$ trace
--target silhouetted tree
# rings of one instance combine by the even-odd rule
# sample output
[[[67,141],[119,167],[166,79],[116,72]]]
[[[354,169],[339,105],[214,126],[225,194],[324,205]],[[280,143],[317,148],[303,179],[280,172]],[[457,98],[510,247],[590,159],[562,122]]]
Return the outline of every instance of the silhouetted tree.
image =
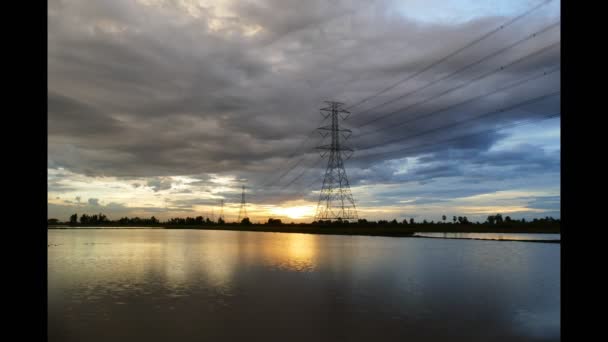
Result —
[[[490,214],[487,218],[487,222],[492,225],[495,223],[495,216],[491,215]]]
[[[76,213],[70,216],[70,224],[73,225],[77,224],[78,220],[78,217]]]
[[[56,224],[60,221],[59,220],[55,218],[51,218],[47,220],[47,224]]]
[[[241,220],[241,224],[246,225],[250,225],[251,223],[249,218],[247,217],[246,217]]]
[[[457,217],[455,216],[453,216],[453,223],[455,224],[457,221]]]
[[[410,218],[410,224],[415,224],[415,222],[413,218]]]
[[[442,219],[445,224],[446,219],[446,215],[442,215]]]
[[[267,224],[274,225],[278,225],[282,224],[282,221],[279,219],[277,219],[269,218]],[[330,223],[330,221],[326,222],[329,223]]]

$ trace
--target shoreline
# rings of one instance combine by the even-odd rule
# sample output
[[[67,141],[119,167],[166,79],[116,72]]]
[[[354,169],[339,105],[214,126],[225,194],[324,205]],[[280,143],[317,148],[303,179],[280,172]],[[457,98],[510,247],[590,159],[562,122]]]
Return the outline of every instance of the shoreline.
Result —
[[[385,225],[358,226],[354,225],[350,226],[346,225],[341,226],[283,225],[279,226],[257,225],[245,226],[241,225],[207,226],[170,226],[166,225],[150,226],[113,226],[109,227],[97,226],[73,226],[59,225],[57,226],[47,226],[47,229],[171,229],[194,230],[239,231],[280,233],[301,233],[306,234],[329,235],[369,236],[392,237],[438,238],[443,239],[470,240],[501,241],[536,242],[549,243],[560,243],[562,240],[533,240],[499,239],[465,238],[416,236],[415,233],[463,233],[516,234],[561,234],[560,229],[533,227],[526,229],[511,227],[489,227],[485,226],[479,227],[471,226],[449,227],[453,229],[440,229],[440,227],[430,227],[422,225],[418,227],[409,227]]]
[[[561,244],[561,240],[533,240],[511,239],[493,239],[487,238],[489,239],[477,238],[470,238],[440,237],[418,236],[413,235],[412,238],[420,238],[437,239],[460,240],[469,240],[490,241],[523,242],[546,243],[554,243]],[[516,233],[519,234],[529,234],[527,233]],[[540,234],[538,233],[532,233],[535,234]],[[491,234],[493,233],[488,233]]]

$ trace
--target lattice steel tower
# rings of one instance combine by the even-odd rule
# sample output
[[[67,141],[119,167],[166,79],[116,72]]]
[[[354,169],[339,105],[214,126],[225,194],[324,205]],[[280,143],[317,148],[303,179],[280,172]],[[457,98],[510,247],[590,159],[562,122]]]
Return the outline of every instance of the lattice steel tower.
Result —
[[[241,222],[241,219],[248,217],[247,214],[245,196],[245,187],[243,184],[242,189],[241,204],[238,217],[237,222]]]
[[[221,220],[225,222],[224,214],[223,211],[224,205],[224,201],[222,198],[220,201],[220,213],[218,219],[218,223],[220,219]]]
[[[350,147],[345,146],[340,143],[340,136],[346,141],[352,133],[350,129],[343,129],[339,128],[339,121],[347,119],[351,113],[341,108],[343,103],[331,101],[326,101],[329,107],[321,108],[321,114],[326,118],[331,117],[331,125],[317,128],[324,138],[331,133],[331,144],[316,147],[322,151],[322,158],[329,154],[327,167],[319,199],[315,220],[355,220],[358,218],[355,204],[344,167],[343,154],[347,160],[352,155],[353,151]]]

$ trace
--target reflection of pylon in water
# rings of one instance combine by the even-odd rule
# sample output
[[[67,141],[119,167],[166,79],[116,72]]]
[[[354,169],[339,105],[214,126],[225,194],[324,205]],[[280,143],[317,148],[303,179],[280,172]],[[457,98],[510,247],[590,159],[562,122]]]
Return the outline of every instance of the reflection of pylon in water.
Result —
[[[241,222],[241,220],[247,217],[248,217],[247,214],[245,196],[245,187],[243,184],[242,189],[242,193],[241,204],[238,217],[237,222]]]

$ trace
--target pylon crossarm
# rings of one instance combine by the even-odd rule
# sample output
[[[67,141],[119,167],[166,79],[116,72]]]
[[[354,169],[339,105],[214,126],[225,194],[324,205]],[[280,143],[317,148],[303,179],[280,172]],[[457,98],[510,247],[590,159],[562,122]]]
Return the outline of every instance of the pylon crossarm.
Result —
[[[321,150],[331,150],[334,148],[330,145],[324,145],[316,147],[316,149]]]
[[[325,130],[329,131],[344,132],[352,133],[352,130],[348,129],[340,129],[332,127],[332,125],[330,125],[326,126],[318,127],[317,130]]]

